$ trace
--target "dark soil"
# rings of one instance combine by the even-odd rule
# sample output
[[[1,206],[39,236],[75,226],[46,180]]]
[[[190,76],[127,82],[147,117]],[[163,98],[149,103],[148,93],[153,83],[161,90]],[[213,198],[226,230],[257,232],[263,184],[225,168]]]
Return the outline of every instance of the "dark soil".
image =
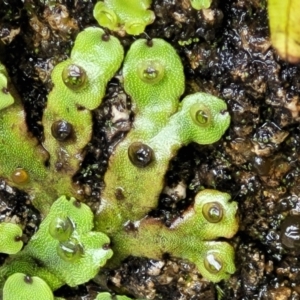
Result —
[[[209,146],[191,145],[182,149],[171,163],[165,182],[171,187],[182,181],[188,185],[187,198],[178,202],[175,196],[162,195],[159,208],[153,214],[160,217],[168,225],[169,220],[183,210],[201,187],[213,188],[230,193],[239,204],[240,230],[230,242],[236,249],[236,272],[229,281],[214,285],[204,280],[187,262],[166,257],[160,262],[142,258],[128,258],[118,270],[107,270],[94,281],[75,289],[64,287],[55,293],[68,299],[93,299],[96,292],[104,288],[150,299],[178,300],[215,299],[258,299],[275,300],[300,299],[300,282],[299,241],[284,238],[283,234],[293,225],[299,240],[300,201],[298,197],[300,186],[299,169],[300,137],[299,114],[300,66],[287,64],[279,58],[270,45],[265,0],[239,0],[213,1],[210,11],[196,11],[191,9],[188,0],[154,0],[152,7],[156,16],[155,22],[147,27],[145,36],[163,38],[175,47],[183,61],[187,81],[186,94],[197,91],[203,91],[222,98],[227,102],[231,116],[231,126],[219,142]],[[68,56],[77,33],[84,28],[96,24],[91,14],[95,0],[62,0],[52,9],[37,0],[2,0],[0,4],[0,59],[5,65],[25,105],[29,127],[33,134],[42,140],[42,128],[40,122],[47,94],[51,88],[50,75],[53,66]],[[102,179],[112,147],[130,128],[129,124],[119,124],[113,127],[108,126],[111,115],[111,105],[115,104],[130,108],[130,103],[116,77],[108,86],[104,103],[94,113],[94,136],[87,148],[87,155],[81,170],[74,180],[82,184],[88,197],[88,202],[94,210],[97,205],[103,184]],[[30,205],[26,195],[7,186],[2,182],[0,186],[0,204],[1,220],[10,217],[20,218],[26,225],[25,235],[29,238],[39,223],[39,214]],[[69,15],[67,25],[61,26],[53,21],[53,17],[59,17],[62,11],[67,11]],[[126,50],[134,40],[133,37],[120,37]]]

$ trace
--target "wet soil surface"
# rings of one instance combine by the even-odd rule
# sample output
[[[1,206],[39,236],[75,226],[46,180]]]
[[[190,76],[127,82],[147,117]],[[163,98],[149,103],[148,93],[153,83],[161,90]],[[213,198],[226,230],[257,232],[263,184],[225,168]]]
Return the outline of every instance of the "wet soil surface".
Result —
[[[231,116],[231,125],[225,135],[218,143],[208,146],[191,145],[182,149],[171,163],[166,178],[166,184],[172,187],[182,181],[188,186],[186,199],[178,202],[175,195],[162,195],[159,208],[152,213],[162,219],[166,224],[186,207],[200,188],[213,188],[230,193],[239,206],[240,230],[230,242],[236,249],[236,272],[229,281],[214,285],[202,278],[188,262],[165,257],[161,262],[142,258],[128,258],[119,269],[106,271],[93,281],[74,289],[64,287],[55,293],[68,299],[92,299],[97,292],[104,288],[138,297],[169,300],[208,299],[300,299],[299,229],[300,225],[299,172],[300,135],[299,116],[300,68],[296,65],[290,65],[279,59],[270,44],[265,1],[243,0],[213,1],[211,9],[197,12],[191,8],[188,0],[154,0],[152,7],[156,16],[156,21],[145,30],[149,38],[159,37],[165,39],[175,47],[182,59],[187,81],[186,94],[197,91],[203,91],[222,98],[227,102]],[[92,16],[92,9],[95,1],[72,0],[58,1],[56,6],[50,7],[37,0],[11,1],[2,0],[0,4],[0,56],[25,104],[29,129],[42,141],[42,129],[40,122],[47,94],[51,89],[50,74],[53,66],[68,57],[76,34],[85,27],[96,24]],[[74,180],[82,184],[88,197],[88,202],[95,210],[103,185],[102,179],[113,146],[130,129],[130,124],[119,124],[111,127],[111,106],[117,105],[130,109],[130,103],[116,77],[108,86],[104,103],[94,111],[94,136],[87,148],[87,155],[81,170]],[[1,220],[8,218],[19,218],[26,225],[25,236],[29,239],[40,220],[38,212],[31,207],[26,195],[0,182],[0,206]],[[132,37],[119,37],[126,50],[134,40]]]

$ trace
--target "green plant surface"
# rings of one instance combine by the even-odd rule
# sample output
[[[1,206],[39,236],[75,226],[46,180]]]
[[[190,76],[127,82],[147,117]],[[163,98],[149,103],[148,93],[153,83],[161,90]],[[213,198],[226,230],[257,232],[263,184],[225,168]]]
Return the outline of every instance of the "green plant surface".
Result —
[[[195,218],[183,218],[184,222],[175,226],[173,230],[164,227],[159,221],[151,219],[143,219],[151,209],[156,208],[159,196],[164,186],[164,177],[170,161],[181,147],[192,142],[203,144],[210,144],[219,140],[229,125],[230,119],[225,102],[211,95],[200,93],[187,96],[179,104],[179,98],[183,91],[184,80],[181,62],[172,48],[164,40],[154,39],[150,43],[145,40],[139,40],[134,43],[125,57],[123,71],[125,91],[131,96],[133,110],[135,114],[133,128],[123,141],[119,143],[109,161],[109,166],[104,178],[106,185],[101,198],[100,208],[96,217],[96,229],[111,236],[113,242],[114,256],[108,265],[115,266],[129,255],[145,256],[151,258],[161,258],[163,253],[169,253],[174,256],[183,257],[195,263],[202,274],[211,281],[217,282],[223,279],[227,279],[234,271],[234,251],[230,244],[210,241],[221,236],[230,237],[237,231],[236,204],[228,205],[228,195],[220,195],[220,203],[227,208],[222,210],[228,213],[220,223],[210,224],[203,219],[201,206],[198,210]],[[204,265],[205,259],[214,261],[209,263],[214,264],[217,260],[221,265],[220,270],[209,270]],[[210,201],[212,197],[219,195],[209,191],[203,196]],[[126,228],[130,222],[136,228],[131,235]],[[155,250],[148,247],[149,243],[156,245]],[[187,244],[181,241],[188,235]],[[156,178],[154,182],[148,178]]]
[[[0,110],[0,174],[12,186],[18,187],[32,195],[32,200],[36,206],[43,212],[47,210],[53,201],[46,192],[55,193],[51,186],[42,187],[48,175],[47,169],[44,165],[49,156],[46,152],[38,143],[37,139],[33,137],[29,134],[26,122],[24,109],[18,96],[15,90],[6,76],[7,88],[9,94],[3,93],[0,94],[0,103],[7,103],[6,99],[8,95],[13,98],[12,104]],[[4,66],[0,64],[1,71],[1,75],[6,74]],[[38,194],[41,190],[44,192],[40,199]]]
[[[107,0],[103,1],[99,1],[96,5],[94,9],[94,16],[100,26],[102,26],[114,31],[126,31],[127,34],[136,35],[143,33],[145,29],[145,27],[153,22],[155,18],[153,11],[149,10],[152,0],[129,0],[125,1],[121,0]]]
[[[128,149],[131,144],[135,142],[145,142],[149,140],[167,123],[171,115],[175,113],[179,104],[179,98],[184,90],[184,79],[183,68],[180,59],[173,48],[166,42],[160,39],[154,39],[149,46],[146,40],[142,39],[137,41],[132,45],[125,58],[123,69],[125,91],[132,97],[132,109],[135,114],[134,122],[131,130],[126,137],[118,146],[109,161],[109,166],[104,179],[106,186],[103,192],[101,202],[102,203],[97,221],[105,223],[106,228],[113,230],[115,226],[122,226],[124,218],[122,213],[112,216],[112,211],[118,211],[117,207],[120,202],[118,199],[117,190],[121,192],[124,203],[138,203],[139,211],[132,214],[136,218],[140,218],[145,215],[145,206],[148,210],[157,205],[157,197],[152,199],[147,197],[144,202],[139,197],[147,188],[143,189],[142,185],[136,185],[136,180],[131,180],[138,177],[142,180],[150,175],[148,168],[138,168],[131,163],[128,154]],[[144,69],[148,72],[148,65],[154,62],[163,70],[163,76],[160,81],[153,83],[145,81],[140,78],[140,74]],[[97,228],[105,229],[99,224]],[[157,190],[160,189],[160,183],[158,183]],[[117,225],[109,224],[110,221]],[[127,215],[128,210],[124,207]]]
[[[124,226],[124,220],[136,221],[145,216],[145,211],[149,211],[157,206],[159,196],[164,185],[164,177],[168,167],[170,159],[174,157],[179,149],[183,146],[193,142],[200,144],[209,144],[217,141],[229,126],[230,120],[226,105],[222,100],[207,94],[201,93],[197,93],[184,98],[177,113],[171,116],[165,126],[156,134],[151,138],[147,136],[144,140],[142,133],[132,138],[127,136],[116,151],[110,165],[105,177],[106,186],[103,195],[99,214],[96,218],[96,229],[109,234]],[[135,152],[141,151],[147,147],[152,151],[152,161],[146,167],[140,167],[135,165],[130,158],[130,151],[133,145],[137,145]],[[122,201],[118,200],[121,194],[116,191],[121,191],[122,197]],[[155,178],[155,184],[151,181],[146,179]],[[151,122],[156,123],[155,118]],[[135,181],[138,177],[139,181]]]
[[[89,28],[78,34],[71,54],[71,58],[57,65],[52,72],[53,88],[49,95],[42,122],[44,129],[44,137],[43,148],[28,131],[25,119],[25,113],[18,96],[9,83],[8,88],[9,94],[0,94],[0,102],[7,103],[8,95],[14,99],[14,103],[0,111],[1,124],[0,131],[0,174],[13,186],[20,188],[29,193],[35,207],[46,215],[54,200],[62,194],[78,197],[78,188],[72,183],[72,177],[77,171],[83,159],[83,149],[92,137],[92,119],[91,110],[99,106],[105,93],[106,84],[119,68],[123,59],[123,48],[117,39],[106,35],[101,28]],[[6,74],[5,68],[1,65],[1,75]],[[78,70],[82,70],[83,75],[78,77]],[[45,167],[45,162],[49,162],[49,167]],[[76,67],[69,71],[68,66]]]
[[[112,255],[112,251],[108,246],[110,242],[109,238],[103,233],[92,231],[93,225],[93,214],[88,206],[74,199],[68,200],[63,196],[54,202],[49,213],[41,224],[39,229],[26,246],[19,254],[12,256],[0,270],[0,280],[2,283],[10,276],[15,273],[23,273],[30,276],[38,276],[45,280],[53,291],[62,285],[66,284],[73,286],[86,282],[94,277],[100,269]],[[73,225],[73,229],[70,235],[69,229],[57,230],[57,217],[61,220],[70,220]],[[61,231],[68,232],[68,238],[62,241],[59,237]],[[59,231],[57,236],[53,237],[53,231]]]
[[[40,278],[35,276],[31,277],[21,273],[15,273],[9,277],[6,282],[3,289],[3,300],[17,300],[15,299],[29,300],[36,299],[38,294],[39,299],[48,300],[53,300],[54,298],[52,291],[45,281]]]
[[[194,9],[199,10],[204,9],[208,9],[210,6],[212,2],[212,0],[191,0],[191,5]]]
[[[6,69],[5,68],[1,63],[0,65],[0,91],[1,95],[0,100],[0,110],[1,110],[9,106],[14,103],[14,99],[10,92],[9,93],[8,84],[9,80]]]
[[[214,241],[221,237],[226,238],[230,238],[238,231],[237,203],[232,201],[229,194],[213,190],[203,190],[196,195],[194,204],[186,210],[183,215],[174,220],[170,227],[166,227],[158,220],[154,218],[147,218],[135,223],[132,230],[120,231],[114,234],[111,241],[115,244],[113,260],[109,261],[113,265],[119,263],[129,255],[138,256],[144,256],[155,259],[162,259],[164,253],[169,253],[171,256],[184,258],[195,264],[202,275],[209,280],[214,282],[218,282],[224,279],[228,279],[235,271],[234,260],[234,249],[227,242]],[[149,245],[155,245],[155,247],[149,247]]]
[[[299,13],[300,5],[299,1],[295,0],[288,1],[272,0],[268,0],[268,7],[269,23],[271,35],[271,40],[273,47],[277,50],[279,55],[285,60],[291,63],[298,63],[300,60],[300,35],[299,26],[300,18]]]
[[[0,237],[1,235],[0,244],[0,253],[13,254],[15,254],[21,250],[23,246],[23,243],[21,239],[22,235],[22,229],[17,224],[11,223],[2,222],[1,224],[0,222]]]
[[[102,292],[104,293],[99,293],[96,298],[95,300],[130,300],[133,299],[126,296],[123,296],[119,295],[115,296],[115,297],[111,295],[111,294],[107,292]]]
[[[183,94],[185,86],[185,81],[182,63],[175,49],[168,43],[161,39],[153,39],[150,41],[143,39],[139,39],[132,44],[126,55],[123,68],[124,86],[125,92],[133,98],[132,110],[135,115],[134,120],[135,125],[129,133],[130,136],[136,136],[151,137],[159,131],[167,122],[170,116],[177,111],[180,97]]]
[[[29,132],[26,124],[25,113],[18,96],[14,92],[13,87],[8,87],[14,96],[14,103],[0,111],[0,166],[0,173],[2,178],[5,178],[10,185],[21,189],[29,194],[34,206],[44,214],[48,212],[52,203],[62,190],[71,195],[76,195],[76,191],[73,187],[71,178],[63,179],[58,176],[57,172],[50,173],[45,164],[49,157],[49,155],[45,150]]]
[[[69,59],[57,65],[52,72],[52,79],[54,86],[48,97],[47,106],[44,112],[42,123],[44,127],[44,133],[45,137],[44,146],[50,155],[50,165],[54,172],[59,172],[68,178],[73,175],[78,170],[79,166],[83,159],[83,149],[90,140],[92,133],[92,116],[91,111],[100,105],[105,92],[107,83],[120,67],[123,59],[123,48],[118,40],[112,36],[106,35],[102,29],[98,28],[87,28],[83,32],[79,33],[77,37]],[[66,136],[61,136],[58,132],[56,137],[53,131],[60,129],[59,121],[64,121],[70,125],[70,131],[67,130]]]
[[[0,80],[5,92],[0,95],[0,140],[0,174],[10,184],[27,192],[35,207],[45,215],[39,228],[22,251],[10,256],[0,270],[0,283],[11,290],[11,278],[17,274],[35,279],[39,286],[42,280],[53,291],[65,284],[73,287],[94,278],[102,266],[115,267],[130,255],[161,259],[164,253],[187,260],[195,264],[199,272],[206,278],[214,282],[229,278],[235,270],[233,246],[218,238],[231,238],[238,230],[237,204],[231,200],[228,194],[212,190],[204,190],[198,193],[193,204],[167,227],[158,220],[147,216],[149,212],[157,207],[160,194],[165,185],[164,179],[171,159],[175,157],[180,148],[191,143],[206,145],[217,142],[228,128],[230,119],[226,103],[217,97],[204,93],[197,93],[180,98],[184,94],[185,78],[182,63],[174,48],[162,39],[138,39],[131,46],[125,57],[122,70],[124,90],[131,99],[133,118],[132,128],[123,140],[117,144],[109,159],[108,169],[104,177],[105,187],[102,193],[99,209],[95,216],[87,205],[79,201],[78,187],[73,184],[72,178],[79,169],[84,157],[84,149],[92,137],[92,111],[100,105],[108,82],[117,72],[123,61],[124,51],[118,39],[107,34],[101,28],[85,28],[77,37],[69,58],[55,66],[51,76],[53,84],[42,119],[44,137],[43,147],[28,133],[24,110],[20,100],[10,83],[4,67],[0,67]],[[101,21],[114,21],[109,29],[137,34],[155,19],[148,9],[152,1],[130,1],[108,0],[96,4],[95,15],[102,26]],[[113,296],[108,293],[100,293],[96,299],[109,299]],[[115,296],[116,299],[130,299],[125,296]],[[28,283],[24,282],[22,288],[27,289]]]

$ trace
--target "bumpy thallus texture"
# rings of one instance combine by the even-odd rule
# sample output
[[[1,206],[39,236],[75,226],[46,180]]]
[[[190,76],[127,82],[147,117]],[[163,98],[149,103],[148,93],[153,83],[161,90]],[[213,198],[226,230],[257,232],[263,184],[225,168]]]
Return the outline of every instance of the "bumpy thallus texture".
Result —
[[[100,105],[107,83],[119,68],[123,60],[123,49],[118,40],[98,28],[87,28],[77,36],[70,58],[55,67],[52,74],[54,87],[49,96],[43,119],[45,140],[42,147],[28,134],[22,105],[9,81],[5,68],[1,65],[0,74],[1,93],[0,98],[1,117],[0,138],[0,173],[10,184],[28,192],[35,206],[46,216],[39,229],[22,251],[10,257],[0,269],[0,279],[2,286],[8,277],[10,287],[14,273],[32,277],[39,285],[43,280],[52,291],[64,284],[74,286],[90,280],[108,260],[107,266],[114,267],[130,254],[160,259],[165,251],[174,256],[187,259],[194,263],[203,276],[215,282],[228,278],[235,270],[233,248],[226,242],[215,241],[220,237],[231,238],[238,229],[237,207],[228,194],[212,190],[204,190],[197,194],[193,205],[167,228],[158,220],[146,216],[148,212],[157,207],[159,195],[164,185],[164,178],[169,162],[181,147],[190,143],[210,144],[219,140],[229,126],[230,120],[225,101],[204,93],[189,94],[180,102],[180,98],[184,91],[184,79],[183,66],[175,50],[166,42],[160,39],[146,40],[140,39],[133,43],[125,58],[122,71],[125,91],[131,97],[134,120],[131,131],[117,146],[110,158],[107,172],[104,177],[105,185],[99,209],[95,217],[87,206],[74,199],[68,200],[64,195],[78,198],[77,191],[72,182],[72,177],[77,171],[83,158],[83,150],[92,136],[92,120],[91,111]],[[112,249],[108,246],[112,239]],[[128,230],[128,223],[133,230]],[[49,167],[44,166],[47,160]]]
[[[77,36],[76,40],[69,59],[57,65],[52,72],[52,79],[54,86],[48,97],[47,106],[42,119],[45,139],[42,147],[28,131],[25,119],[25,113],[20,100],[10,83],[3,66],[0,69],[0,107],[4,108],[0,112],[0,154],[0,173],[10,184],[26,191],[30,196],[34,204],[42,213],[47,214],[51,205],[56,198],[62,195],[78,197],[77,189],[72,182],[72,177],[78,169],[83,159],[83,149],[90,140],[92,133],[92,116],[91,111],[100,105],[105,92],[106,84],[120,67],[123,59],[123,49],[119,42],[116,38],[107,36],[101,28],[87,28]],[[45,162],[49,159],[49,167],[45,167]],[[7,107],[8,102],[13,104]],[[2,74],[6,79],[2,80]]]
[[[53,204],[49,213],[41,224],[39,229],[23,250],[14,256],[11,256],[0,270],[0,278],[1,282],[15,273],[23,273],[30,276],[37,276],[41,278],[54,290],[65,284],[75,286],[86,282],[95,276],[99,270],[113,254],[112,250],[108,246],[110,242],[109,238],[103,233],[93,231],[93,214],[88,206],[74,199],[68,200],[63,195]],[[71,222],[72,226],[72,230],[62,224],[61,220],[64,222]],[[65,239],[61,239],[61,235],[65,235]],[[52,234],[54,230],[57,234]]]
[[[153,22],[155,18],[154,11],[148,10],[153,0],[127,0],[126,2],[122,0],[107,0],[103,1],[99,1],[96,5],[94,9],[94,18],[98,21],[99,25],[110,29],[111,30],[120,32],[124,31],[129,34],[136,35],[140,34],[145,31],[145,27]]]

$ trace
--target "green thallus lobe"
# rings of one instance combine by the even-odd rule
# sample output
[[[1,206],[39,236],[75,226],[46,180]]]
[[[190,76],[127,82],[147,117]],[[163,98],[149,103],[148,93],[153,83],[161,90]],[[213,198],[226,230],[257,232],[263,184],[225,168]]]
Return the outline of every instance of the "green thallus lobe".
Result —
[[[228,278],[235,271],[234,260],[234,250],[227,242],[213,241],[220,237],[231,238],[236,232],[238,228],[238,220],[236,216],[237,210],[237,203],[231,201],[230,195],[213,190],[203,190],[196,195],[195,202],[183,215],[174,220],[170,227],[164,226],[159,220],[152,218],[146,218],[133,224],[134,229],[115,233],[112,238],[112,242],[115,244],[114,251],[114,260],[109,263],[113,264],[117,264],[129,255],[140,256],[146,256],[155,259],[162,259],[163,253],[168,253],[173,256],[187,259],[195,264],[202,275],[209,280],[215,282]],[[149,247],[149,243],[155,245],[155,247]]]
[[[9,90],[9,85],[8,87],[9,82],[9,78],[8,77],[7,72],[4,66],[0,64],[0,91],[1,97],[0,106],[0,110],[5,108],[13,104],[14,103],[14,99]]]
[[[191,0],[191,5],[194,9],[199,10],[204,9],[208,9],[210,6],[212,2],[212,0]]]
[[[0,93],[0,119],[1,123],[0,130],[0,174],[12,185],[20,188],[29,193],[30,197],[34,204],[42,213],[47,214],[50,206],[57,197],[64,194],[71,196],[79,197],[78,188],[72,183],[72,176],[77,172],[84,157],[83,149],[91,139],[92,131],[92,116],[91,111],[100,105],[105,92],[106,85],[121,65],[123,58],[123,49],[118,40],[105,34],[101,28],[87,28],[77,36],[70,58],[56,66],[51,74],[54,87],[48,97],[47,106],[44,112],[42,123],[44,130],[43,148],[38,144],[37,140],[28,133],[24,110],[20,100],[10,83],[4,67],[0,64],[0,84],[7,93]],[[44,166],[47,161],[49,168]],[[13,98],[9,103],[7,98]]]
[[[17,300],[15,299],[29,300],[36,299],[37,295],[40,299],[47,300],[53,300],[54,298],[53,294],[50,288],[45,281],[40,278],[35,276],[31,277],[22,273],[15,273],[11,275],[5,283],[3,290],[3,300]]]
[[[109,293],[107,292],[102,292],[104,293],[99,293],[96,298],[95,300],[129,300],[133,299],[126,296],[120,296],[118,295],[114,297]],[[141,298],[140,300],[142,300]]]
[[[0,171],[1,177],[6,179],[9,184],[13,186],[19,187],[25,191],[30,193],[31,198],[38,208],[43,212],[53,202],[47,194],[48,192],[53,194],[54,190],[51,186],[42,189],[43,183],[47,176],[47,170],[43,163],[48,159],[48,155],[44,149],[38,144],[37,140],[28,133],[25,117],[25,112],[20,100],[8,77],[3,65],[0,64],[0,85],[2,76],[4,74],[6,84],[7,94],[0,91],[0,121]],[[7,107],[7,96],[14,98]],[[40,195],[43,189],[43,196]]]
[[[103,233],[92,231],[93,227],[93,214],[88,206],[74,199],[68,200],[63,195],[53,204],[49,213],[41,224],[39,229],[22,251],[10,259],[6,263],[0,270],[0,280],[1,282],[11,275],[18,272],[31,276],[38,276],[48,283],[51,289],[54,290],[65,284],[73,286],[86,282],[94,277],[100,269],[113,254],[112,250],[108,246],[110,242],[109,238]]]
[[[9,260],[0,270],[1,282],[15,273],[23,273],[27,276],[39,276],[53,290],[64,284],[74,286],[92,279],[108,258],[110,266],[115,266],[130,254],[160,259],[165,251],[174,256],[185,258],[193,262],[204,277],[215,282],[228,278],[235,270],[233,260],[234,250],[227,242],[213,241],[219,237],[231,238],[237,230],[236,203],[231,201],[228,194],[206,189],[197,195],[194,204],[168,228],[155,219],[145,217],[149,211],[157,207],[159,195],[164,187],[164,178],[169,162],[181,147],[190,143],[210,144],[219,140],[229,125],[230,119],[225,102],[215,97],[201,92],[187,96],[180,103],[179,99],[184,91],[184,79],[183,66],[175,50],[166,42],[160,39],[146,40],[140,39],[133,43],[124,60],[123,72],[125,92],[131,97],[134,116],[133,128],[117,146],[109,161],[108,169],[104,179],[106,186],[102,195],[101,204],[95,220],[97,232],[93,231],[93,215],[89,208],[73,199],[68,202],[64,196],[58,199],[25,249]],[[90,139],[92,132],[92,122],[91,111],[100,105],[107,83],[119,68],[123,59],[123,49],[117,39],[107,35],[100,28],[87,28],[77,36],[70,58],[55,67],[52,74],[54,87],[49,96],[43,119],[45,138],[43,145],[47,153],[28,135],[23,109],[17,97],[13,98],[6,71],[2,65],[0,71],[0,85],[9,90],[9,94],[1,95],[0,102],[2,126],[0,130],[0,136],[2,140],[0,166],[1,175],[7,178],[14,185],[30,193],[37,208],[46,213],[58,194],[76,195],[76,190],[72,185],[72,177],[78,169],[83,158],[83,149]],[[139,16],[138,21],[127,19],[126,8],[122,16],[122,3],[116,0],[97,3],[95,12],[103,21],[113,11],[117,26],[109,29],[115,30],[132,28],[144,28],[151,18],[140,27],[135,25],[151,12],[147,10],[151,1],[141,1],[135,12],[141,9],[143,17]],[[108,246],[109,238],[103,232],[112,237],[114,256]],[[133,0],[126,4],[133,11],[131,5],[137,5]],[[50,168],[46,168],[44,162],[49,159]],[[131,223],[134,231],[126,230]],[[20,124],[15,128],[11,128],[10,124]],[[8,140],[10,148],[5,148]]]
[[[157,207],[159,196],[164,186],[164,176],[167,170],[170,159],[175,156],[178,150],[183,146],[193,142],[201,144],[210,144],[219,140],[229,125],[230,119],[226,104],[221,100],[208,94],[198,93],[188,96],[179,104],[179,98],[183,92],[184,84],[184,76],[182,64],[178,56],[172,47],[164,41],[159,39],[154,39],[149,42],[140,39],[133,44],[125,58],[123,69],[125,91],[131,96],[133,111],[136,113],[132,129],[123,141],[119,143],[109,161],[109,166],[104,178],[106,185],[101,197],[101,203],[96,222],[97,229],[109,234],[124,226],[124,221],[136,221],[144,217],[146,213]],[[145,75],[150,69],[151,75],[149,80],[145,80]],[[149,179],[155,177],[155,184]],[[119,200],[120,192],[123,200]]]
[[[92,116],[91,111],[100,105],[105,92],[106,85],[119,68],[123,59],[123,49],[117,39],[111,36],[107,36],[102,29],[96,28],[87,28],[83,32],[79,33],[77,37],[69,59],[57,65],[54,69],[51,76],[54,86],[48,97],[47,106],[43,116],[43,121],[45,138],[44,145],[46,149],[50,154],[51,167],[54,172],[58,172],[65,174],[67,178],[75,174],[83,158],[83,149],[90,140],[92,133]]]
[[[17,224],[2,222],[4,223],[0,223],[0,253],[13,254],[15,254],[20,251],[23,246],[23,243],[21,239],[22,237],[22,230]]]
[[[164,185],[164,178],[170,159],[175,156],[179,148],[190,143],[209,144],[218,141],[230,124],[230,120],[226,104],[221,100],[208,94],[198,93],[185,97],[179,104],[179,97],[183,93],[184,81],[183,69],[179,58],[173,48],[163,40],[155,39],[150,41],[140,40],[133,43],[125,58],[123,69],[125,91],[131,96],[135,117],[132,129],[123,141],[119,143],[109,161],[109,166],[104,179],[106,185],[102,195],[100,208],[96,217],[96,228],[112,237],[114,248],[114,258],[108,263],[114,267],[130,254],[160,259],[165,251],[174,256],[183,257],[193,261],[204,276],[215,282],[228,278],[235,270],[233,249],[228,243],[210,241],[221,236],[230,238],[237,231],[236,202],[229,203],[229,195],[213,191],[205,191],[199,196],[205,204],[200,209],[192,208],[189,213],[196,211],[194,218],[183,217],[183,222],[175,221],[171,228],[167,228],[157,220],[150,218],[143,219],[148,212],[156,207],[159,195]],[[218,201],[211,202],[211,197],[217,197]],[[157,246],[149,249],[149,243]],[[134,228],[132,233],[128,228]],[[155,178],[155,183],[151,179]]]
[[[120,31],[118,32],[126,31],[126,33],[133,35],[137,35],[143,33],[145,29],[145,27],[153,22],[155,18],[153,11],[149,10],[152,0],[129,0],[125,1],[121,0],[106,0],[104,1],[99,1],[96,5],[94,9],[94,16],[100,26],[102,26],[114,31]]]

